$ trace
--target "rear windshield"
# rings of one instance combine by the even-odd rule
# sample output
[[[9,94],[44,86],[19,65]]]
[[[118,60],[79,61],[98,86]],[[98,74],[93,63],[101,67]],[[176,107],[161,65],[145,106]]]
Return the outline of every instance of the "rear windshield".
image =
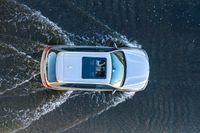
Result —
[[[105,79],[106,77],[106,58],[92,57],[83,57],[82,60],[82,78],[85,79]]]
[[[54,52],[50,52],[48,56],[47,65],[47,78],[49,82],[56,82],[56,70],[55,72],[56,68],[56,58],[57,54]]]

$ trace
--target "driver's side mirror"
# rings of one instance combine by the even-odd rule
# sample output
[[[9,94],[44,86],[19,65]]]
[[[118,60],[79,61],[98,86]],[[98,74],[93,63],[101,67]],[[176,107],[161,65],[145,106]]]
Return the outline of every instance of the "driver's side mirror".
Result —
[[[113,43],[113,47],[116,49],[118,49],[117,45],[115,44],[117,43]]]

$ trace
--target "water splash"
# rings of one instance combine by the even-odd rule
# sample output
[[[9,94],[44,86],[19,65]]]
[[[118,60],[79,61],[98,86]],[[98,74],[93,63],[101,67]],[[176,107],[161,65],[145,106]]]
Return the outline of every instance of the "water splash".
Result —
[[[104,99],[99,99],[97,94],[96,96],[96,93],[93,93],[91,98],[94,97],[98,98],[97,99],[96,104],[97,104],[101,103],[99,104],[105,103],[108,105],[104,108],[95,113],[96,114],[89,115],[82,119],[78,119],[78,121],[76,121],[71,125],[67,126],[67,128],[63,129],[60,131],[57,132],[65,132],[72,128],[73,128],[84,122],[85,122],[91,118],[95,117],[102,114],[103,113],[108,110],[112,108],[112,107],[116,107],[119,104],[127,100],[128,99],[132,98],[134,96],[135,92],[124,92],[117,96],[113,96],[115,97],[111,99],[113,100],[108,101]],[[104,93],[103,95],[105,95]]]
[[[110,102],[111,104],[109,106],[102,110],[97,113],[98,114],[93,116],[95,116],[99,115],[113,107],[117,106],[118,104],[123,102],[127,100],[128,99],[132,98],[134,96],[135,92],[125,92],[123,93],[118,96],[113,98]]]
[[[67,34],[71,40],[73,40],[76,45],[83,45],[81,44],[88,45],[104,46],[108,46],[112,47],[115,46],[112,44],[116,44],[119,47],[123,47],[138,48],[142,48],[142,45],[137,42],[136,40],[130,41],[128,40],[126,36],[122,35],[117,32],[112,32],[111,34],[101,35],[103,34],[94,33],[94,36],[90,37],[84,36],[76,35],[69,33]]]
[[[23,110],[23,115],[21,115],[17,118],[16,119],[22,123],[22,127],[19,128],[12,131],[12,133],[15,133],[28,127],[33,123],[31,122],[33,122],[40,119],[40,117],[41,117],[46,114],[52,111],[64,103],[65,103],[65,102],[70,96],[72,92],[73,91],[68,91],[66,92],[65,92],[61,95],[58,97],[52,98],[48,100],[50,101],[45,101],[42,105],[37,107],[35,111],[30,111],[30,109],[28,109],[24,111]]]
[[[16,88],[26,83],[27,83],[34,78],[40,74],[38,73],[36,74],[34,74],[29,78],[20,82],[20,83],[15,84],[14,86],[10,88],[0,92],[0,95],[2,95],[9,91],[11,91]]]
[[[12,0],[7,0],[9,1],[4,1],[0,6],[1,6],[1,10],[4,15],[3,19],[0,18],[0,21],[1,27],[0,33],[19,37],[28,40],[39,41],[45,43],[58,44],[60,43],[68,45],[73,45],[73,43],[71,42],[66,34],[66,31],[63,30],[54,23],[51,21],[46,17],[41,14],[41,12],[33,10],[27,6],[25,5]]]
[[[30,59],[35,62],[38,63],[39,63],[39,61],[34,59],[34,58],[30,56],[32,55],[29,55],[24,52],[19,50],[15,47],[10,44],[5,45],[4,46],[8,47],[8,48],[13,50],[14,51],[18,54],[24,56],[28,59]],[[1,45],[3,46],[2,43]]]

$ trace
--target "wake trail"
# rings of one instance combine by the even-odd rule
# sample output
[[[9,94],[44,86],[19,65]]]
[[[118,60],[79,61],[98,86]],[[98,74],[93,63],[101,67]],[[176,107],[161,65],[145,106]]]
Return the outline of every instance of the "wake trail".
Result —
[[[68,36],[76,37],[76,38],[87,42],[91,42],[95,44],[97,44],[97,42],[99,42],[103,44],[105,44],[109,41],[114,41],[112,42],[117,44],[116,45],[118,44],[123,46],[119,46],[120,47],[124,47],[124,46],[134,48],[140,48],[143,46],[140,44],[135,40],[134,40],[130,42],[127,38],[127,37],[115,31],[107,25],[101,21],[97,18],[90,14],[90,13],[79,7],[78,6],[77,4],[76,7],[73,3],[69,2],[67,3],[70,4],[72,8],[73,7],[78,11],[82,13],[82,14],[86,16],[90,19],[94,21],[96,23],[101,26],[108,31],[109,31],[109,34],[104,35],[96,33],[95,32],[93,37],[86,37],[72,34],[68,33]]]
[[[26,57],[28,59],[30,59],[36,63],[40,63],[38,62],[40,61],[36,60],[29,55],[24,52],[19,50],[15,47],[9,44],[7,45],[6,46],[19,54]]]
[[[31,77],[27,79],[22,81],[22,82],[15,84],[13,87],[0,92],[0,95],[2,95],[9,91],[11,91],[16,88],[26,83],[27,83],[40,74],[38,73],[31,76]]]
[[[36,110],[30,113],[30,111],[28,108],[25,112],[24,110],[24,114],[18,118],[16,119],[19,121],[21,121],[23,126],[19,128],[12,131],[11,133],[15,133],[20,131],[30,126],[33,122],[38,120],[44,115],[45,115],[50,112],[57,108],[61,105],[66,102],[66,100],[70,98],[70,96],[73,91],[68,91],[66,92],[58,97],[59,98],[53,98],[48,101],[44,102],[46,103],[42,105],[37,107]]]
[[[111,105],[109,105],[105,108],[90,116],[88,116],[80,120],[73,122],[75,123],[71,125],[64,129],[65,130],[58,131],[58,133],[62,132],[63,133],[69,130],[70,129],[75,127],[83,123],[84,122],[85,122],[91,118],[101,115],[101,114],[110,109],[113,107],[115,107],[119,104],[127,100],[128,99],[132,98],[134,96],[135,92],[124,92],[124,93],[117,97],[114,97],[110,102],[109,100],[110,104]]]

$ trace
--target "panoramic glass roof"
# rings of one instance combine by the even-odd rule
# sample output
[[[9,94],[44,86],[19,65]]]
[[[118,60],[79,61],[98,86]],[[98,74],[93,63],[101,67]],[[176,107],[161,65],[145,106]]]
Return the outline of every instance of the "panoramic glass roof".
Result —
[[[82,78],[85,79],[105,79],[106,77],[106,58],[94,57],[83,57],[82,60]]]

